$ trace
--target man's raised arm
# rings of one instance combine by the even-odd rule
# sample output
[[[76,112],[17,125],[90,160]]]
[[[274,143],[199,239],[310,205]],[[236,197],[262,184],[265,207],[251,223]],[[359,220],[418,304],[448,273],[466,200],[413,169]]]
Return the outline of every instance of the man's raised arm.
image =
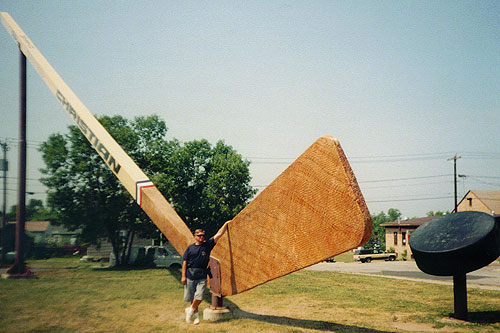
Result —
[[[216,243],[223,235],[227,230],[229,225],[230,221],[226,221],[224,224],[214,236],[213,238],[215,242]]]

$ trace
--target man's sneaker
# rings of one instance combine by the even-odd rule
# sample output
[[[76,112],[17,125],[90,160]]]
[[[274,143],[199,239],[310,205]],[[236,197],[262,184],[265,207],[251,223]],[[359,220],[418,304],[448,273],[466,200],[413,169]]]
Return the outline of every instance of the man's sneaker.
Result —
[[[189,307],[185,309],[186,317],[186,323],[192,323],[193,318],[193,314],[194,310],[192,307]]]
[[[193,323],[196,325],[200,323],[200,319],[199,312],[198,312],[194,314],[194,319]]]

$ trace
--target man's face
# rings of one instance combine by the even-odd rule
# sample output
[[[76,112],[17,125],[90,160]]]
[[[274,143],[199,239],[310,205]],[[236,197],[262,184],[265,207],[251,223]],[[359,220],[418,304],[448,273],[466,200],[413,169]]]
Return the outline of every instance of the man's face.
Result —
[[[199,244],[205,242],[205,232],[198,232],[196,233],[195,234],[195,240],[197,244]]]

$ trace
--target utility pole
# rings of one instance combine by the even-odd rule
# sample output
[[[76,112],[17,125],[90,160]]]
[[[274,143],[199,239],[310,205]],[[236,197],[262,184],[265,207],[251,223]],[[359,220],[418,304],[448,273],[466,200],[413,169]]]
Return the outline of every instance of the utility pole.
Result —
[[[6,139],[5,142],[0,144],[3,151],[3,158],[0,164],[0,170],[3,171],[3,195],[2,224],[1,243],[2,251],[1,262],[5,263],[7,249],[6,248],[6,242],[7,238],[6,231],[7,220],[6,211],[7,207],[6,203],[7,197],[6,192],[7,194],[7,176],[8,166],[7,155],[8,147]]]
[[[17,192],[18,199],[15,244],[15,249],[16,253],[15,258],[14,265],[7,270],[6,276],[32,277],[32,274],[25,265],[24,257],[25,253],[25,229],[26,211],[25,207],[26,187],[26,126],[27,92],[27,74],[26,58],[19,45],[19,89],[20,93],[19,100],[19,154],[18,177],[18,188]]]
[[[457,159],[461,158],[461,156],[457,156],[457,154],[455,154],[455,156],[451,158],[448,159],[448,161],[453,160],[454,162],[454,205],[454,211],[456,214],[458,205],[457,200],[457,170],[456,163]]]

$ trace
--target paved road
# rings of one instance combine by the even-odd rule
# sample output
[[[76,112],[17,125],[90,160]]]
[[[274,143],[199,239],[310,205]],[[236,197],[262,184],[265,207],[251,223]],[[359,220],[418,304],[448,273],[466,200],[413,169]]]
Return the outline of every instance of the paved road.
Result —
[[[373,275],[382,276],[390,278],[411,280],[453,285],[453,277],[445,277],[429,275],[419,270],[414,261],[396,261],[392,262],[386,261],[373,261],[370,263],[344,263],[340,262],[330,263],[320,263],[312,266],[306,269],[312,270],[325,271],[333,271]],[[467,274],[467,282],[468,288],[476,288],[500,290],[500,263],[497,261],[488,266]]]

